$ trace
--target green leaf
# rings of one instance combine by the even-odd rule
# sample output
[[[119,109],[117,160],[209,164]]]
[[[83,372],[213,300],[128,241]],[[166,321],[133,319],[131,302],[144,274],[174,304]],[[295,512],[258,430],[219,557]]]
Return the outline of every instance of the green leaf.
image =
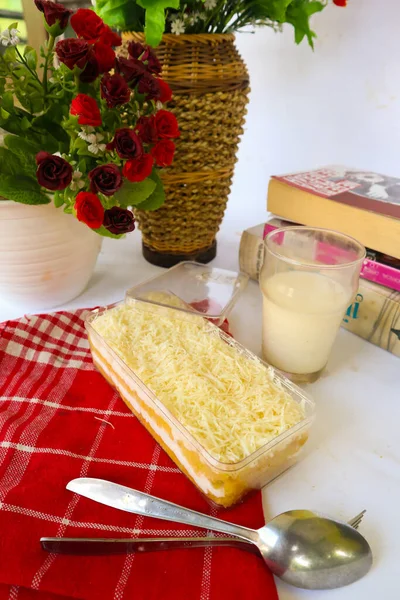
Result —
[[[37,153],[40,149],[35,143],[31,142],[24,138],[11,135],[7,135],[3,140],[9,151],[4,161],[6,172],[9,172],[9,168],[18,169],[12,171],[25,175],[31,176],[36,182],[36,173],[37,167],[35,158]],[[0,170],[2,170],[2,166],[0,164]]]
[[[94,158],[96,156],[88,150],[88,142],[85,141],[80,138],[76,138],[73,143],[72,150],[77,152],[78,156],[82,156]]]
[[[164,8],[160,7],[153,7],[146,10],[145,21],[145,27],[144,31],[145,33],[146,43],[154,47],[158,46],[162,38],[163,33],[165,28],[165,20],[166,20]]]
[[[37,55],[36,50],[32,49],[31,50],[25,53],[24,52],[25,59],[29,68],[34,71],[36,71],[37,63]]]
[[[50,117],[47,113],[33,119],[32,124],[35,129],[44,129],[46,137],[51,138],[55,142],[57,146],[56,150],[52,150],[51,152],[55,152],[57,151],[64,152],[68,152],[69,148],[70,139],[68,134],[62,126],[53,119],[50,112]]]
[[[99,228],[94,230],[95,232],[104,237],[108,237],[116,239],[119,239],[125,236],[125,234],[116,235],[110,232],[103,226],[102,226]]]
[[[7,135],[4,139],[5,145],[15,154],[22,157],[28,154],[35,155],[42,149],[40,145],[28,140],[24,138],[13,135]]]
[[[63,192],[57,191],[55,191],[54,196],[54,204],[56,208],[62,207],[65,202],[64,200],[64,196]]]
[[[3,57],[5,61],[5,62],[10,63],[16,62],[17,58],[16,50],[14,46],[9,46],[4,52]]]
[[[137,3],[145,9],[146,9],[145,20],[145,30],[146,42],[152,46],[156,46],[160,43],[165,27],[166,16],[165,9],[170,8],[179,9],[180,0],[137,0]]]
[[[86,167],[87,163],[85,159],[86,158],[81,158],[78,164],[78,170],[82,173],[86,173]]]
[[[0,147],[0,173],[2,174],[0,180],[3,175],[17,175],[22,173],[22,167],[21,162],[18,157],[12,151],[5,147]]]
[[[36,205],[41,204],[48,204],[51,200],[40,188],[37,182],[30,178],[19,175],[2,175],[0,178],[0,195],[9,200],[26,204]]]
[[[120,116],[117,112],[116,110],[108,110],[104,113],[103,117],[103,121],[104,129],[109,131],[113,131],[118,128],[121,124],[121,120]]]
[[[21,127],[24,132],[32,126],[29,120],[26,116],[24,116],[21,121]]]
[[[311,48],[314,48],[313,39],[316,35],[310,28],[309,19],[312,15],[323,10],[326,5],[319,1],[297,0],[293,0],[288,7],[286,17],[286,22],[292,24],[295,30],[295,42],[298,44],[306,37]]]
[[[143,8],[137,5],[136,1],[128,0],[97,0],[96,5],[96,11],[106,24],[117,29],[137,31],[142,31],[144,27],[144,18],[145,12]]]
[[[17,29],[18,27],[18,22],[14,22],[12,23],[8,26],[8,30],[11,31],[11,29]]]
[[[150,177],[154,182],[156,186],[153,192],[144,202],[140,203],[138,208],[141,210],[147,210],[151,211],[156,210],[164,204],[165,200],[165,194],[162,182],[156,169],[154,169]]]
[[[137,0],[138,5],[146,9],[156,8],[164,8],[162,9],[171,8],[178,9],[180,4],[180,0]]]
[[[5,92],[2,96],[1,100],[2,102],[2,107],[6,110],[11,113],[13,110],[14,106],[14,102],[13,93],[11,92]]]
[[[156,182],[152,178],[148,178],[141,182],[136,182],[136,183],[125,180],[121,188],[114,194],[113,198],[118,202],[121,207],[136,206],[146,201],[156,189]]]
[[[255,4],[255,9],[257,18],[263,18],[272,20],[281,23],[285,22],[287,7],[291,4],[293,0],[260,0]]]
[[[6,119],[7,121],[11,114],[2,107],[1,106],[0,113],[1,116],[5,121]]]

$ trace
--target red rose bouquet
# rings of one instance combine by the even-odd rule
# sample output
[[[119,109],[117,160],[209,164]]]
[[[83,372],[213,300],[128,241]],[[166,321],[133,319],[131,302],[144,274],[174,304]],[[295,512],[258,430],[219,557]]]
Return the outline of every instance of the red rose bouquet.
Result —
[[[74,14],[62,5],[46,0],[35,0],[36,7],[43,13],[44,24],[49,34],[47,47],[41,49],[42,69],[40,75],[37,69],[38,60],[35,50],[27,46],[21,54],[17,46],[18,40],[14,23],[8,30],[6,49],[0,62],[0,127],[9,132],[4,139],[4,147],[0,147],[0,196],[18,202],[34,204],[54,203],[102,235],[119,236],[135,228],[132,207],[138,206],[143,210],[156,210],[164,202],[164,193],[158,170],[172,164],[175,148],[174,139],[180,136],[176,117],[163,107],[171,98],[171,89],[160,77],[161,67],[156,55],[150,47],[135,43],[130,45],[128,58],[116,58],[114,48],[122,43],[120,37],[109,28],[95,12],[89,9],[80,9]],[[69,22],[78,37],[56,40],[65,30]]]

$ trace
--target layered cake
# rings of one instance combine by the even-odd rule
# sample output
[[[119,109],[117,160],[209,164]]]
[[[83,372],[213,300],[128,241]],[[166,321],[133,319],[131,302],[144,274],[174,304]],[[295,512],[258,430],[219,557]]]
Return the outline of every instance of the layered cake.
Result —
[[[131,301],[91,316],[87,326],[94,362],[106,378],[119,392],[125,402],[180,468],[207,497],[220,505],[227,507],[237,502],[250,490],[260,488],[293,463],[299,450],[307,440],[311,401],[282,382],[273,371],[202,317],[138,301]]]

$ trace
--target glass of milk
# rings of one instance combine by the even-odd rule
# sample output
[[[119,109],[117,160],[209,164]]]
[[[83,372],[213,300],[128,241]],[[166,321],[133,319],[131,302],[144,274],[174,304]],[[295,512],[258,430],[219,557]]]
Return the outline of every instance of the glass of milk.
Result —
[[[289,376],[292,380],[302,383],[315,381],[320,376],[326,365],[336,336],[345,312],[357,292],[360,269],[365,256],[365,248],[354,239],[338,232],[322,229],[296,226],[278,229],[270,233],[264,240],[264,262],[260,277],[260,285],[263,296],[263,341],[262,352],[264,360]]]

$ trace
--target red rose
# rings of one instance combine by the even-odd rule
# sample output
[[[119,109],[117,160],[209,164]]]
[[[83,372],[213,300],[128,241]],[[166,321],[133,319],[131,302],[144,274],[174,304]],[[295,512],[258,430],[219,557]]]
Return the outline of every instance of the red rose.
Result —
[[[61,34],[67,27],[70,15],[73,14],[71,10],[67,9],[62,5],[58,3],[45,0],[35,0],[35,5],[44,15],[45,27],[48,32],[55,37]]]
[[[172,91],[168,83],[161,79],[157,79],[158,84],[160,91],[159,98],[160,102],[165,103],[169,102],[171,100],[172,96]]]
[[[347,5],[347,0],[333,0],[333,3],[337,6],[342,7],[346,7]]]
[[[93,193],[99,192],[107,196],[111,196],[122,186],[122,176],[118,168],[115,164],[106,164],[93,168],[88,174],[90,181],[90,188]]]
[[[82,38],[92,43],[98,40],[104,31],[105,26],[102,20],[93,10],[89,9],[80,8],[72,15],[70,22],[73,29],[79,38]]]
[[[167,138],[176,138],[180,136],[177,119],[171,112],[164,110],[159,110],[155,116],[155,124],[157,132],[159,137],[164,139]]]
[[[75,201],[74,208],[77,219],[93,229],[98,229],[103,223],[104,213],[104,209],[98,196],[89,192],[82,191],[77,194]]]
[[[175,143],[168,139],[163,139],[156,144],[151,150],[150,152],[155,161],[156,165],[160,167],[166,167],[172,165],[175,149]]]
[[[122,57],[118,59],[116,65],[116,69],[132,87],[135,87],[138,82],[145,72],[145,68],[142,62],[136,59],[127,59]]]
[[[147,63],[147,68],[150,73],[158,74],[161,73],[162,67],[160,62],[158,58],[154,52],[151,48],[148,48]]]
[[[89,56],[88,61],[83,71],[79,75],[79,80],[84,83],[91,83],[95,81],[99,75],[99,66],[94,54],[91,53]]]
[[[141,140],[145,143],[155,143],[158,139],[158,135],[155,122],[155,118],[152,114],[152,116],[148,117],[143,116],[139,118],[136,125],[136,129]]]
[[[138,59],[145,53],[146,49],[144,45],[139,42],[135,42],[133,41],[129,43],[128,48],[128,52],[131,57],[135,59]],[[147,50],[147,54],[143,56],[142,60],[146,59],[148,55],[148,51]]]
[[[108,25],[104,25],[104,28],[100,38],[100,41],[111,46],[121,46],[122,44],[122,40],[120,36],[118,34],[111,30],[111,29]]]
[[[84,68],[89,58],[90,46],[86,40],[71,38],[67,38],[58,42],[55,50],[59,60],[65,64],[72,71],[76,65],[80,70]]]
[[[71,115],[79,115],[78,122],[81,125],[101,126],[102,122],[100,111],[98,106],[96,100],[85,94],[78,94],[72,101],[70,111]]]
[[[145,72],[141,78],[138,84],[138,92],[141,94],[146,94],[146,99],[148,100],[155,99],[159,99],[161,91],[159,84],[159,80],[155,78],[149,73]]]
[[[123,174],[129,181],[134,182],[140,182],[147,178],[151,174],[153,166],[153,158],[148,154],[144,154],[141,158],[128,160],[125,164],[123,168]]]
[[[117,235],[132,232],[135,228],[134,214],[130,210],[124,209],[116,206],[112,208],[105,211],[103,224],[106,229],[112,233]]]
[[[143,153],[143,149],[141,141],[133,129],[125,128],[121,128],[116,131],[113,141],[108,146],[108,150],[115,149],[120,158],[126,159],[129,158],[140,158]]]
[[[111,75],[107,73],[103,75],[101,82],[101,97],[106,100],[107,106],[111,108],[127,103],[130,98],[130,90],[125,80],[117,73]]]
[[[100,41],[95,43],[94,48],[94,55],[97,61],[100,74],[110,71],[114,67],[115,61],[115,53],[111,46],[110,46]]]
[[[73,170],[71,165],[61,157],[53,155],[43,151],[41,151],[36,156],[36,162],[38,166],[36,174],[38,182],[41,186],[53,191],[58,190],[63,190],[71,183]]]

